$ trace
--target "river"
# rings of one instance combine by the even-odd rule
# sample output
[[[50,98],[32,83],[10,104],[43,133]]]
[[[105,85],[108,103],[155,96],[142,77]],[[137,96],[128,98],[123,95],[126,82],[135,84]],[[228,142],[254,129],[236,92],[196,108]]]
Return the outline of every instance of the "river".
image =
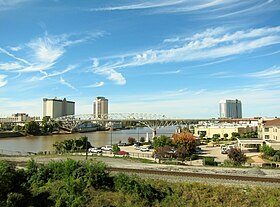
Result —
[[[53,143],[58,142],[68,139],[78,138],[82,136],[87,136],[89,141],[92,146],[99,147],[111,144],[111,137],[112,139],[112,144],[120,142],[118,141],[124,142],[128,142],[128,137],[132,137],[137,140],[144,136],[146,139],[147,133],[150,139],[152,138],[152,133],[151,129],[147,128],[137,128],[135,129],[124,130],[114,131],[102,131],[82,133],[68,134],[63,134],[47,136],[34,136],[18,137],[4,138],[0,138],[0,150],[11,151],[28,152],[32,152],[36,153],[42,151],[54,151]],[[157,135],[164,135],[171,136],[175,131],[175,127],[166,127],[157,130]]]

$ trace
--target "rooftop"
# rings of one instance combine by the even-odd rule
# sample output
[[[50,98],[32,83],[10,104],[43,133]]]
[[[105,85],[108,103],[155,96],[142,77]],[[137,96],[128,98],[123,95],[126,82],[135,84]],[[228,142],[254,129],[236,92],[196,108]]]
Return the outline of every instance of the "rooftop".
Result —
[[[265,126],[280,126],[280,118],[275,118],[277,119],[269,120],[263,122]]]

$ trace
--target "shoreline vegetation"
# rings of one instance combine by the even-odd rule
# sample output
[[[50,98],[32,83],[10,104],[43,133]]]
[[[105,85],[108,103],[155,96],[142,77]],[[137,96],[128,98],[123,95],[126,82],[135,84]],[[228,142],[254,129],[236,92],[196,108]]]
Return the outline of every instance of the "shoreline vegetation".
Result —
[[[169,182],[162,180],[146,178],[141,178],[136,175],[130,175],[122,173],[111,173],[105,163],[96,160],[78,161],[69,159],[64,161],[51,161],[45,164],[39,164],[32,160],[28,161],[27,167],[22,169],[17,169],[15,163],[7,161],[0,161],[0,206],[6,207],[19,206],[23,207],[32,206],[55,206],[60,207],[69,206],[73,207],[100,206],[130,206],[134,207],[151,206],[175,206],[244,206],[279,206],[280,188],[272,187],[247,187],[216,185],[206,184],[194,182]]]

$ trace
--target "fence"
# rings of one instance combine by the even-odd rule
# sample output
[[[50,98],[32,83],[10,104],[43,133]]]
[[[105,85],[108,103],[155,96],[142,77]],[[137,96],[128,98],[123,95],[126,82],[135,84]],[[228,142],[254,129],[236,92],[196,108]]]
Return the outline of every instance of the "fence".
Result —
[[[16,151],[1,149],[0,150],[0,155],[16,156],[25,156],[34,155],[37,153],[32,152]]]

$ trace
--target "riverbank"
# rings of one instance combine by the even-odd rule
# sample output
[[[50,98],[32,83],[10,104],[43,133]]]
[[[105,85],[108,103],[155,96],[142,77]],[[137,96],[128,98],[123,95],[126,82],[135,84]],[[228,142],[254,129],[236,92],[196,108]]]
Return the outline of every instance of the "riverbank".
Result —
[[[26,136],[22,133],[18,132],[7,131],[3,131],[5,132],[0,132],[0,138],[16,137],[21,137]]]

